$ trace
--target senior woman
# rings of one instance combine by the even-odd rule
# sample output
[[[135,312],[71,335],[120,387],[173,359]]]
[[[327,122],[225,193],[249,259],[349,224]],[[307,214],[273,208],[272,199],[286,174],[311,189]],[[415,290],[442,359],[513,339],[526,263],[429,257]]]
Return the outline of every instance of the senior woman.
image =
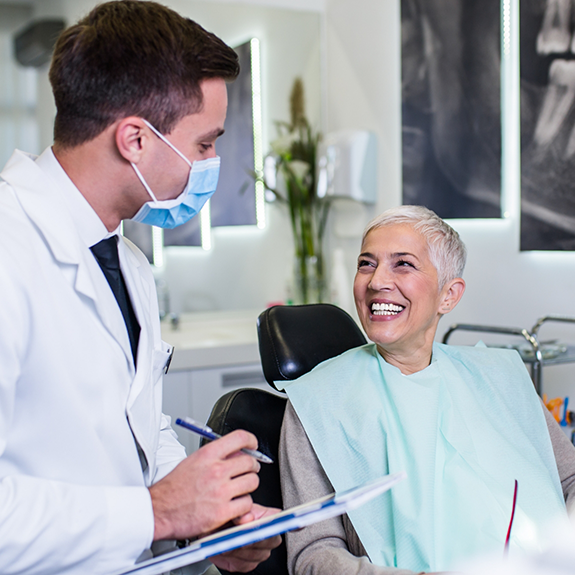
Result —
[[[575,450],[538,398],[522,360],[514,350],[449,346],[433,343],[439,320],[456,306],[466,289],[462,275],[467,252],[457,233],[430,210],[417,206],[404,206],[387,211],[370,223],[364,235],[354,285],[354,296],[360,322],[371,342],[325,362],[294,382],[284,382],[289,399],[282,430],[280,457],[284,503],[289,507],[332,492],[346,489],[385,474],[405,470],[409,476],[388,493],[345,516],[287,534],[288,560],[290,574],[402,575],[449,570],[462,561],[482,552],[502,553],[512,513],[515,479],[518,483],[517,503],[510,543],[510,554],[542,544],[542,532],[550,520],[567,520],[565,501],[575,489]]]

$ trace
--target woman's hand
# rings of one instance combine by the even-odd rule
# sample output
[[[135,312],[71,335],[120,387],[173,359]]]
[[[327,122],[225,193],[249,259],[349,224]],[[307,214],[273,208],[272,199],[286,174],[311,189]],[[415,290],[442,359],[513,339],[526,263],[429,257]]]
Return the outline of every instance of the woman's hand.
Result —
[[[269,558],[272,550],[281,544],[281,536],[278,535],[259,542],[227,552],[217,556],[210,558],[210,561],[219,568],[234,572],[248,572],[253,570],[260,563]],[[246,523],[281,512],[281,509],[264,507],[257,504],[253,504],[252,509],[234,522],[238,525]]]

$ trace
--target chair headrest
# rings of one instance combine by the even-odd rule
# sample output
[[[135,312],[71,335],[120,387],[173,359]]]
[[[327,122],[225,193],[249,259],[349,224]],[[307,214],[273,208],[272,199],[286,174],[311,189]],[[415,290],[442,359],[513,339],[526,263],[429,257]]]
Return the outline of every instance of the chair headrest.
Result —
[[[366,344],[366,339],[354,320],[342,308],[329,304],[311,304],[295,306],[276,306],[269,308],[260,314],[257,324],[260,354],[264,375],[269,384],[275,388],[274,381],[295,379],[308,372],[321,362],[341,354],[349,349]]]

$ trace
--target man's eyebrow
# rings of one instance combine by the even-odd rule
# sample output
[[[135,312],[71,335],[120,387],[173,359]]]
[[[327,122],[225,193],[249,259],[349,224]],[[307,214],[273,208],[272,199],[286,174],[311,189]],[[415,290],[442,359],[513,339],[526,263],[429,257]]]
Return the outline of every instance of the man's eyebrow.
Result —
[[[222,128],[217,128],[217,129],[202,135],[198,138],[198,141],[202,141],[207,140],[209,141],[217,139],[225,133],[225,130]]]

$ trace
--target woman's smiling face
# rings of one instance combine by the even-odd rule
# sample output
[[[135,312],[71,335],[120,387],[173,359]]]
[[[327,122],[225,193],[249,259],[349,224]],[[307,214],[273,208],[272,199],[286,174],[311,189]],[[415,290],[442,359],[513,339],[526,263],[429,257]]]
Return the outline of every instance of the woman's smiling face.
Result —
[[[381,354],[387,359],[388,354],[395,356],[404,356],[429,347],[429,355],[441,313],[445,313],[445,294],[449,284],[439,291],[437,270],[429,259],[429,252],[426,239],[408,224],[396,224],[374,229],[368,233],[363,243],[354,284],[354,297],[360,321],[369,339],[376,343]]]

